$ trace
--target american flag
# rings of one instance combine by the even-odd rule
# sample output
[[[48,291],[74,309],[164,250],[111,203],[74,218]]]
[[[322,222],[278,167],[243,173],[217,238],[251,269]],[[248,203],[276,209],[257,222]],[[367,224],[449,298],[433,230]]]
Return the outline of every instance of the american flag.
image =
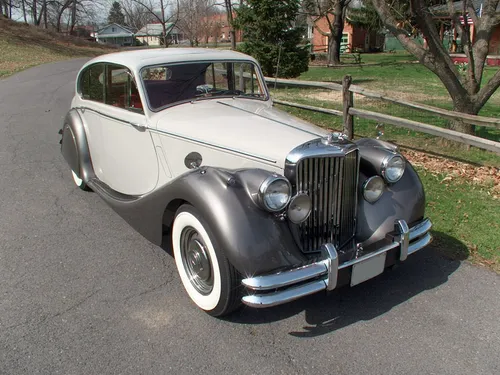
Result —
[[[470,14],[466,14],[467,23],[470,25],[474,24],[472,19],[469,15]],[[464,18],[465,17],[461,16],[459,18],[461,24],[464,25],[465,23]]]

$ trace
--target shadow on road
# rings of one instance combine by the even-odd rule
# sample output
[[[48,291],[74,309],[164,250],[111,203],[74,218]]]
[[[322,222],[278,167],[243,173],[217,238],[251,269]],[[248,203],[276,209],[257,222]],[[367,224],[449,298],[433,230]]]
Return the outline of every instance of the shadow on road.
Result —
[[[263,324],[288,318],[305,311],[305,325],[288,334],[296,337],[307,338],[318,336],[333,332],[360,321],[368,321],[378,317],[423,292],[437,287],[447,282],[449,276],[459,268],[461,261],[467,258],[468,252],[467,247],[457,240],[442,233],[436,233],[441,239],[445,238],[448,244],[453,243],[455,248],[460,248],[460,257],[453,260],[444,258],[437,247],[432,245],[409,257],[407,261],[393,269],[388,271],[374,279],[352,288],[344,287],[327,295],[321,293],[284,305],[273,308],[259,310],[246,307],[227,318],[227,322],[250,324]]]

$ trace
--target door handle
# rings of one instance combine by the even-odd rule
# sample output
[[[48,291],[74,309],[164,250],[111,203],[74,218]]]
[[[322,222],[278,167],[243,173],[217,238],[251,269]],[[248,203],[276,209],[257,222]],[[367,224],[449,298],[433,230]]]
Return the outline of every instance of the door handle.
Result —
[[[147,130],[147,125],[144,125],[130,122],[129,124],[139,131],[143,132]]]

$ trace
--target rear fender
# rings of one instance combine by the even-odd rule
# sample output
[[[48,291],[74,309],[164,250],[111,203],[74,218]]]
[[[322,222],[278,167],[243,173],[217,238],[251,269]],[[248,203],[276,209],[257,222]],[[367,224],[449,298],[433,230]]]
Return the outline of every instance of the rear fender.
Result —
[[[64,124],[62,129],[61,152],[64,158],[72,170],[80,178],[85,182],[88,182],[94,175],[85,129],[81,117],[76,109],[71,109],[67,114],[64,120]]]

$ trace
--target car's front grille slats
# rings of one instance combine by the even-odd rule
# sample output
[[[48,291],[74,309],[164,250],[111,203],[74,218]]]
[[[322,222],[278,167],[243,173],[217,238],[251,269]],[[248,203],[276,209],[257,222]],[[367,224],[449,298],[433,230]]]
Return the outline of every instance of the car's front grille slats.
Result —
[[[312,200],[312,210],[308,219],[299,226],[301,247],[304,252],[317,252],[324,243],[332,243],[339,249],[352,239],[355,231],[355,223],[358,168],[358,152],[355,150],[342,157],[313,157],[300,160],[297,165],[296,178],[296,187],[297,191],[307,192]]]

